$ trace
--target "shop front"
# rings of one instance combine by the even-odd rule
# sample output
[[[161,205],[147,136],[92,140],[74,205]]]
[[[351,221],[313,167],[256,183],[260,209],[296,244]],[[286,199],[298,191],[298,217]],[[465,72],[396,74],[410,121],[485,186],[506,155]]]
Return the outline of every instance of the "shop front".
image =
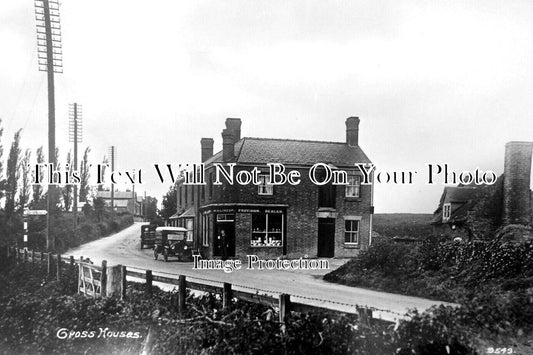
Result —
[[[202,254],[208,257],[233,258],[244,259],[249,254],[281,257],[286,254],[286,223],[287,205],[253,205],[215,206],[211,205],[201,208],[202,224],[201,243]]]

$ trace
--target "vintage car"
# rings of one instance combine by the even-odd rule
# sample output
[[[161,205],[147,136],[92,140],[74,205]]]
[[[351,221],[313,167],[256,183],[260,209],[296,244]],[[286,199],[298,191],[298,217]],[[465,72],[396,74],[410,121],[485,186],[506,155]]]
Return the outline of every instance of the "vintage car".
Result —
[[[155,243],[155,231],[158,226],[155,224],[146,224],[141,226],[140,247],[142,250],[144,246],[146,246],[150,248],[154,247]]]
[[[193,249],[193,243],[192,236],[185,227],[158,227],[155,231],[154,259],[158,260],[158,255],[162,253],[164,261],[168,261],[169,256],[174,256],[178,258],[178,261],[192,261]]]

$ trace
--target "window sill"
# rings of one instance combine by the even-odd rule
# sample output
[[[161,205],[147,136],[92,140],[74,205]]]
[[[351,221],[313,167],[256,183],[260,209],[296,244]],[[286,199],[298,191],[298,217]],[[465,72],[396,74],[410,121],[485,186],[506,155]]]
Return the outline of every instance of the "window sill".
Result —
[[[345,200],[347,201],[354,202],[361,202],[363,198],[359,197],[345,196]]]
[[[260,198],[270,199],[274,198],[274,194],[258,194],[256,195]]]
[[[359,249],[360,247],[361,246],[357,243],[344,243],[343,247],[346,249]]]

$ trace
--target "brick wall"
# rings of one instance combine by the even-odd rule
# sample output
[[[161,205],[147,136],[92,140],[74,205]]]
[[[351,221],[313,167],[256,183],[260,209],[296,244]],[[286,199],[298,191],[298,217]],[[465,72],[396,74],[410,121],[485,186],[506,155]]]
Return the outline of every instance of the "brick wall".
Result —
[[[533,143],[529,142],[510,142],[506,144],[504,174],[504,201],[503,222],[506,224],[531,224],[532,211],[531,204],[530,182],[531,164]]]
[[[287,185],[274,186],[274,192],[272,196],[259,195],[257,186],[251,184],[242,186],[237,184],[231,185],[213,186],[213,193],[210,198],[209,185],[205,186],[205,199],[200,199],[200,206],[218,203],[263,204],[281,204],[288,205],[286,217],[286,247],[287,257],[300,257],[306,255],[310,257],[316,257],[317,253],[318,227],[318,186],[314,185],[308,178],[308,168],[295,168],[300,171],[302,179],[300,185],[294,186]],[[356,199],[352,198],[345,198],[345,186],[336,186],[336,209],[337,217],[335,225],[335,257],[351,257],[357,255],[360,249],[368,247],[370,227],[371,186],[361,186],[361,197]],[[243,213],[237,213],[235,226],[236,230],[236,256],[242,259],[248,254],[256,254],[262,257],[281,257],[283,248],[274,247],[250,247],[251,221],[251,214]],[[360,216],[360,241],[358,247],[347,247],[344,243],[344,216]],[[214,168],[209,168],[206,172],[206,181],[209,177]],[[235,173],[243,169],[243,167],[235,167]]]

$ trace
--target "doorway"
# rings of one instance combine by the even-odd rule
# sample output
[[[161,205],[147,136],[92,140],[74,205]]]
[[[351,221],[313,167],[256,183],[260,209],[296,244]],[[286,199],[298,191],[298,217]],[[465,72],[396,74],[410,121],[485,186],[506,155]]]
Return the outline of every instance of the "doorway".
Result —
[[[318,238],[317,257],[334,257],[335,241],[335,218],[318,218]]]
[[[215,226],[215,231],[213,251],[213,255],[225,259],[228,257],[235,257],[235,235],[234,214],[218,214]]]

